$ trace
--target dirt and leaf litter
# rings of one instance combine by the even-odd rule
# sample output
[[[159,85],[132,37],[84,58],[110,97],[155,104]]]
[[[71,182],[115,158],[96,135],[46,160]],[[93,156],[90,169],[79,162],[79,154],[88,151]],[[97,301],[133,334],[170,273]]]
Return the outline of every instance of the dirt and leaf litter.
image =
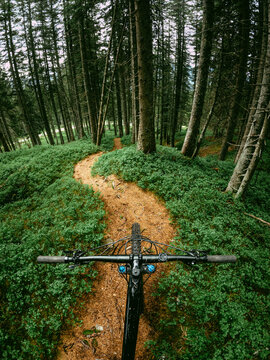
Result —
[[[95,279],[92,292],[84,296],[84,306],[76,313],[82,325],[66,328],[61,337],[57,359],[81,360],[85,359],[100,360],[116,360],[121,359],[122,341],[123,336],[127,283],[118,273],[116,264],[95,263],[95,268],[98,272],[97,278]],[[175,230],[169,221],[169,214],[163,203],[153,193],[140,189],[135,183],[127,183],[113,175],[107,177],[91,176],[91,169],[94,163],[102,153],[98,153],[85,158],[76,165],[74,171],[74,179],[93,187],[94,191],[98,191],[105,205],[107,230],[105,238],[107,243],[117,240],[131,233],[131,227],[134,222],[140,223],[144,236],[167,244],[175,236]],[[145,341],[155,339],[155,334],[149,319],[152,309],[155,309],[154,299],[151,295],[160,275],[161,266],[144,286],[145,298],[145,309],[140,321],[136,353],[136,360],[146,360],[150,355],[144,345]],[[116,141],[116,148],[120,148],[120,142]]]

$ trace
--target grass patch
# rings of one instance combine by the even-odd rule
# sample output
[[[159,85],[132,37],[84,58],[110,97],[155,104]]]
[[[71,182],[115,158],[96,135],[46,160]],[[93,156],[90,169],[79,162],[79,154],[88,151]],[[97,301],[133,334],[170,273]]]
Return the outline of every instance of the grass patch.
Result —
[[[220,162],[214,156],[192,160],[183,157],[178,150],[160,146],[156,154],[146,155],[136,151],[134,146],[107,154],[100,158],[93,171],[102,175],[117,174],[127,181],[135,181],[141,188],[151,190],[164,200],[171,214],[171,220],[177,225],[178,233],[174,241],[184,249],[208,249],[211,254],[235,254],[238,258],[237,264],[215,265],[203,265],[192,269],[178,263],[166,278],[161,279],[156,294],[159,300],[158,316],[149,316],[159,334],[158,340],[147,343],[156,359],[160,359],[163,355],[169,359],[216,359],[234,360],[239,359],[267,359],[269,355],[269,343],[270,339],[266,321],[269,307],[269,228],[243,214],[249,210],[255,215],[270,221],[269,194],[269,171],[264,168],[260,169],[257,180],[252,183],[245,202],[236,201],[231,195],[224,192],[234,167],[231,161]]]

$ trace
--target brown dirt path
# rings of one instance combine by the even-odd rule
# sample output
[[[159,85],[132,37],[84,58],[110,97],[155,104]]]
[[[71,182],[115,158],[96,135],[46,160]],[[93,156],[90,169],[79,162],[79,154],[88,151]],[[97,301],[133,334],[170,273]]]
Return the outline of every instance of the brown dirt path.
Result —
[[[79,311],[79,317],[84,324],[80,327],[69,328],[63,332],[60,342],[57,360],[120,360],[122,343],[127,285],[126,281],[117,274],[117,265],[109,264],[94,264],[99,274],[94,283],[93,292],[85,297],[86,302],[83,309]],[[76,165],[74,171],[74,178],[83,183],[92,186],[94,190],[100,192],[101,197],[105,204],[107,230],[106,237],[115,241],[131,233],[131,227],[134,222],[140,223],[143,234],[151,239],[167,243],[175,236],[175,230],[170,223],[169,214],[163,203],[152,193],[141,189],[133,183],[127,183],[113,175],[106,178],[98,176],[92,178],[90,168],[102,153],[98,153],[87,157]],[[143,345],[146,340],[154,339],[155,335],[147,316],[151,310],[153,285],[157,282],[162,265],[145,285],[144,289],[145,295],[145,311],[140,320],[139,331],[135,360],[145,360],[149,357]],[[98,326],[104,329],[97,334],[85,336],[82,331],[92,329]],[[115,149],[122,147],[119,139],[115,139]]]

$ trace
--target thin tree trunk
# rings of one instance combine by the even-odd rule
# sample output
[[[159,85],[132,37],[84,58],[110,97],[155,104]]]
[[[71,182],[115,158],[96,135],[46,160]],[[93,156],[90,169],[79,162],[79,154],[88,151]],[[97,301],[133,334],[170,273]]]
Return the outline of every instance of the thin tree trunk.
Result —
[[[50,1],[51,23],[52,36],[53,42],[54,52],[56,63],[56,70],[54,65],[54,71],[55,77],[54,78],[57,85],[58,91],[58,100],[61,111],[65,129],[69,141],[73,141],[75,139],[68,110],[68,101],[65,90],[63,82],[63,78],[60,64],[60,60],[58,50],[58,43],[57,34],[53,12],[54,12],[52,0],[48,0]],[[51,54],[51,60],[53,65],[54,62],[53,54]],[[56,76],[57,71],[57,78]]]
[[[125,84],[126,78],[124,71],[124,70],[121,65],[120,70],[120,90],[121,104],[123,119],[124,127],[125,131],[125,135],[129,135],[129,127],[127,109],[127,101],[126,88]]]
[[[75,65],[73,51],[73,42],[72,33],[70,27],[69,20],[67,17],[67,12],[65,11],[66,5],[66,1],[64,0],[63,5],[64,3],[64,15],[65,37],[66,42],[67,60],[69,72],[69,79],[68,84],[70,84],[72,91],[70,92],[73,96],[71,94],[71,104],[73,111],[75,115],[74,118],[76,119],[75,124],[79,140],[85,135],[83,127],[83,123],[81,107],[79,97],[79,93],[77,81],[76,67]]]
[[[219,157],[220,160],[225,160],[228,150],[229,144],[232,142],[237,122],[237,118],[240,110],[240,106],[242,94],[243,89],[246,77],[246,72],[248,52],[249,32],[249,0],[240,0],[239,20],[240,30],[239,29],[240,43],[240,57],[238,67],[237,76],[234,94],[233,98],[233,102],[230,109],[225,137],[223,141],[221,151]]]
[[[200,135],[197,143],[196,148],[192,157],[193,158],[197,156],[201,145],[203,140],[205,136],[206,131],[212,119],[214,112],[215,107],[217,102],[221,83],[221,78],[223,67],[223,58],[224,60],[223,53],[223,41],[222,43],[221,56],[219,68],[218,73],[218,77],[217,84],[215,88],[213,101],[209,111],[208,114],[207,118]]]
[[[9,129],[9,127],[7,121],[6,116],[3,110],[1,108],[0,113],[0,114],[2,122],[3,129],[3,133],[6,134],[5,138],[6,138],[8,143],[11,150],[15,150],[16,148],[16,147],[13,141],[11,133]]]
[[[168,109],[168,100],[169,94],[167,71],[167,58],[165,58],[166,51],[165,47],[164,22],[162,20],[162,54],[161,75],[161,128],[160,145],[162,145],[164,140],[167,142],[168,130],[168,120],[169,122],[168,116],[169,118]]]
[[[53,88],[51,81],[51,76],[50,76],[48,60],[47,51],[45,47],[44,51],[45,63],[45,68],[49,90],[49,95],[52,106],[53,111],[56,121],[60,139],[61,144],[64,144],[64,139],[62,133],[61,127],[61,123],[59,118],[54,97],[54,93]]]
[[[116,94],[117,112],[117,117],[119,133],[119,137],[122,137],[123,135],[123,131],[122,114],[121,103],[120,90],[119,79],[118,70],[116,70],[115,77],[115,86]]]
[[[124,21],[124,23],[122,27],[122,31],[120,37],[119,42],[114,61],[114,65],[113,70],[111,76],[110,83],[108,87],[108,94],[106,103],[103,111],[100,129],[99,135],[98,133],[97,145],[100,145],[101,139],[104,129],[108,108],[110,100],[110,97],[113,85],[114,79],[116,75],[117,71],[116,70],[117,66],[123,38],[126,21]],[[121,94],[121,89],[120,89],[118,94],[120,97],[119,96],[120,104],[120,109],[121,107],[121,97],[120,92]]]
[[[10,150],[10,148],[8,144],[1,128],[0,126],[0,144],[2,144],[5,152],[9,152]]]
[[[175,145],[175,135],[177,127],[178,118],[179,114],[180,100],[182,89],[183,69],[184,35],[184,31],[185,27],[184,23],[181,24],[179,20],[178,27],[178,42],[177,57],[176,66],[177,70],[176,74],[175,91],[174,105],[174,109],[172,117],[171,136],[171,146],[174,147]],[[182,1],[182,11],[184,11],[183,7],[184,3]],[[182,16],[182,21],[184,20],[184,16]]]
[[[203,23],[201,45],[199,63],[198,71],[196,80],[196,84],[192,108],[191,115],[188,127],[183,146],[181,151],[183,155],[191,157],[193,154],[196,147],[196,142],[200,126],[200,124],[203,108],[207,84],[208,74],[211,52],[212,44],[213,24],[214,0],[203,0]]]
[[[115,105],[114,90],[113,93],[111,100],[112,117],[113,121],[114,133],[115,136],[117,136],[117,128],[115,114]]]
[[[44,66],[46,76],[46,80],[48,87],[49,96],[53,112],[56,122],[60,139],[61,144],[64,144],[64,140],[61,127],[61,123],[59,117],[55,101],[54,95],[54,91],[51,79],[50,69],[49,66],[48,54],[47,47],[48,49],[47,39],[47,35],[45,31],[45,27],[44,8],[42,7],[40,12],[41,22],[41,28],[43,44]],[[58,141],[54,127],[53,127],[56,138],[57,143],[59,142]],[[54,76],[54,79],[56,79],[56,76]],[[58,92],[58,87],[56,91]],[[56,86],[57,88],[57,84],[56,82]]]
[[[24,92],[19,74],[16,58],[15,49],[13,41],[13,32],[11,24],[11,5],[9,0],[8,2],[7,11],[4,15],[5,25],[5,39],[6,43],[9,62],[10,65],[10,69],[12,76],[18,99],[19,105],[23,115],[25,128],[30,137],[33,146],[42,144],[31,122],[30,116],[27,107],[26,100]]]
[[[96,145],[97,142],[97,120],[96,107],[95,107],[93,95],[91,89],[91,85],[89,77],[87,62],[86,53],[86,49],[84,29],[84,24],[80,23],[84,20],[80,20],[78,24],[79,39],[80,45],[80,52],[82,64],[82,68],[85,94],[87,103],[88,110],[88,114],[90,121],[90,126],[91,130],[92,140]]]
[[[8,151],[14,150],[14,145],[12,141],[10,143],[10,139],[8,135],[9,135],[7,129],[8,131],[8,127],[6,123],[6,119],[3,111],[1,109],[0,111],[0,143],[2,143],[5,152],[10,152]]]
[[[267,115],[266,113],[265,118],[255,149],[251,160],[244,176],[242,180],[238,190],[236,194],[236,198],[242,197],[246,191],[249,184],[255,171],[261,155],[264,142],[267,132],[270,118],[268,114]],[[270,103],[268,107],[270,110]]]
[[[111,30],[108,48],[107,51],[104,70],[103,75],[103,79],[101,93],[99,108],[97,124],[97,144],[99,145],[101,140],[102,132],[102,127],[103,114],[105,98],[106,80],[107,80],[109,65],[110,55],[112,47],[113,35],[114,35],[115,19],[118,2],[117,0],[116,1],[116,2],[113,9],[113,13],[111,25]]]
[[[137,104],[137,99],[136,92],[137,94],[136,79],[137,68],[136,45],[136,32],[134,18],[134,10],[135,12],[134,4],[134,0],[129,0],[129,15],[130,37],[130,41],[131,63],[131,100],[132,106],[131,104],[132,112],[132,143],[133,143],[137,142],[138,134],[137,118],[138,116],[136,102]]]
[[[40,83],[39,72],[36,56],[34,40],[33,36],[32,19],[30,0],[27,1],[28,9],[28,17],[29,15],[28,22],[29,26],[28,33],[30,41],[29,45],[28,44],[26,45],[30,47],[31,57],[29,60],[29,66],[32,59],[33,65],[33,69],[34,73],[36,93],[41,115],[46,131],[49,141],[50,145],[54,145],[54,141],[50,127],[49,121],[48,119],[42,92]]]

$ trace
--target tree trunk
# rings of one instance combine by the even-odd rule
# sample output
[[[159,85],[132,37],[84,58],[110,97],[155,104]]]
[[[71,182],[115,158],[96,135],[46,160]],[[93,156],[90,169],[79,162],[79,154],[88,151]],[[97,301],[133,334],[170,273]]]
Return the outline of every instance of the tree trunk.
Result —
[[[160,99],[160,145],[163,145],[163,141],[166,136],[165,111],[165,96],[166,98],[165,89],[165,69],[164,71],[165,65],[165,59],[164,38],[164,20],[165,19],[161,18],[161,70],[161,87],[160,92],[161,90]]]
[[[86,49],[84,29],[84,25],[80,22],[84,21],[82,19],[78,24],[79,39],[80,45],[80,50],[82,66],[84,85],[86,100],[87,101],[88,113],[90,119],[91,133],[92,137],[92,141],[96,144],[97,140],[97,119],[96,108],[94,102],[94,100],[91,89],[91,85],[89,77],[87,62],[86,53]]]
[[[0,144],[2,144],[5,152],[9,152],[10,150],[9,146],[6,140],[2,130],[0,126]]]
[[[49,89],[49,95],[51,102],[53,111],[56,121],[60,139],[61,144],[64,144],[64,139],[62,134],[61,123],[58,114],[54,97],[54,93],[53,88],[51,81],[51,77],[50,75],[49,68],[48,57],[46,48],[44,48],[45,65],[45,69],[47,78],[47,81]]]
[[[49,98],[51,103],[52,109],[56,122],[60,139],[61,144],[64,144],[64,139],[62,134],[61,125],[54,96],[54,91],[52,83],[49,65],[48,51],[49,43],[47,39],[47,35],[45,29],[45,20],[44,7],[42,6],[40,10],[41,25],[41,29],[43,45],[44,66],[46,83],[47,83],[48,87]],[[58,140],[55,131],[54,126],[53,128],[57,142],[58,144]],[[56,79],[56,76],[53,77]],[[56,82],[56,86],[57,88],[57,84]]]
[[[69,141],[75,140],[68,109],[68,101],[65,90],[63,82],[63,78],[60,63],[57,34],[55,23],[55,16],[54,12],[53,1],[49,0],[50,2],[50,7],[51,19],[50,17],[53,44],[54,52],[55,53],[51,52],[51,60],[53,67],[54,77],[55,83],[57,87],[58,96],[58,100],[66,133]],[[56,67],[55,69],[54,61],[56,61]],[[57,71],[57,77],[55,76]]]
[[[261,156],[262,151],[264,142],[264,140],[266,137],[267,132],[269,125],[270,117],[266,113],[265,118],[259,138],[256,145],[255,150],[244,177],[243,178],[236,195],[237,198],[242,197],[246,191],[249,184],[255,171]],[[269,114],[270,107],[270,103],[268,106],[268,112]]]
[[[240,106],[244,84],[246,79],[246,71],[248,54],[249,32],[249,0],[240,0],[239,19],[239,24],[240,28],[239,33],[240,40],[239,61],[235,88],[232,105],[231,105],[229,114],[227,127],[225,137],[223,141],[221,151],[219,157],[220,160],[225,160],[228,150],[228,148],[233,139],[234,133],[236,127],[238,114],[239,114]]]
[[[226,191],[235,193],[237,197],[241,197],[246,189],[250,181],[256,167],[262,148],[263,142],[266,136],[269,123],[269,116],[270,106],[269,102],[270,98],[270,90],[269,86],[270,82],[270,26],[268,21],[268,37],[267,50],[263,77],[262,81],[260,94],[256,110],[254,115],[252,124],[243,150],[227,187]],[[268,18],[270,18],[270,2],[268,5]]]
[[[135,11],[136,33],[137,40],[138,62],[139,93],[140,121],[138,139],[138,149],[143,151],[145,153],[150,153],[156,151],[153,111],[153,78],[152,55],[152,32],[151,17],[150,0],[135,0]]]
[[[136,32],[134,18],[134,10],[135,12],[134,4],[134,0],[129,0],[129,15],[130,37],[130,42],[131,64],[131,104],[132,112],[131,110],[132,116],[132,143],[137,142],[138,136],[138,125],[137,121],[138,117],[137,104],[137,81],[136,83],[137,75],[137,68],[136,45]]]
[[[117,136],[117,128],[115,114],[115,101],[114,92],[112,89],[111,105],[112,117],[113,121],[114,135]]]
[[[4,113],[0,108],[0,143],[2,143],[5,152],[9,152],[11,150],[15,150],[13,142],[10,143],[10,141],[9,137],[7,133],[8,126],[7,126],[5,117]]]
[[[27,106],[26,98],[24,92],[22,84],[19,73],[16,57],[14,44],[13,39],[13,31],[11,23],[11,4],[9,0],[8,2],[4,20],[5,26],[4,31],[5,29],[5,41],[6,43],[10,69],[16,91],[16,96],[17,94],[19,104],[23,117],[26,130],[29,135],[31,142],[33,146],[42,144],[36,132],[31,120]]]
[[[121,34],[119,39],[118,46],[115,52],[114,65],[111,75],[110,83],[109,84],[108,89],[108,93],[106,103],[103,110],[98,135],[97,145],[100,145],[102,135],[104,131],[105,123],[106,118],[110,100],[110,96],[112,91],[114,79],[117,74],[117,67],[119,56],[121,49],[124,32],[126,22],[124,21],[122,28]],[[118,92],[120,108],[121,110],[121,90],[119,87],[119,92]],[[118,82],[119,84],[119,80],[118,78]]]
[[[104,113],[105,93],[107,77],[108,77],[109,63],[112,46],[113,40],[114,31],[115,23],[115,19],[117,8],[118,2],[117,0],[113,8],[113,14],[111,24],[111,31],[108,48],[107,51],[103,76],[102,86],[100,100],[98,116],[98,123],[97,138],[98,136],[97,142],[98,146],[100,144],[103,128],[104,127],[103,122],[103,118],[105,122]]]
[[[125,83],[126,79],[125,71],[121,65],[120,70],[120,90],[121,104],[123,119],[124,127],[125,131],[125,135],[129,135],[129,123],[127,111],[127,100],[126,87]]]
[[[3,110],[1,108],[0,110],[0,114],[2,122],[2,131],[5,137],[9,147],[12,150],[16,150],[16,147],[13,140],[9,127],[6,117],[6,116]]]
[[[184,42],[184,34],[185,28],[184,19],[184,15],[182,15],[182,24],[179,19],[178,22],[178,47],[177,51],[176,72],[175,91],[174,100],[174,106],[172,118],[171,133],[171,146],[174,147],[175,145],[175,135],[177,127],[178,118],[179,114],[180,100],[182,89],[183,68]],[[184,2],[182,2],[182,10],[180,11],[184,12]]]
[[[222,45],[220,57],[221,57],[218,71],[218,75],[217,84],[214,91],[214,95],[213,99],[212,104],[208,113],[207,118],[200,135],[192,158],[196,157],[198,154],[200,147],[205,136],[206,131],[212,119],[214,112],[215,107],[217,103],[220,88],[221,82],[221,78],[223,66],[223,43],[222,41]]]
[[[261,46],[260,53],[260,59],[258,64],[258,68],[257,75],[255,81],[256,83],[255,88],[253,93],[253,97],[246,126],[241,142],[239,149],[235,158],[234,162],[237,163],[244,147],[253,121],[253,117],[256,109],[258,100],[260,93],[263,74],[264,68],[265,56],[267,49],[267,6],[266,2],[262,2],[261,6],[262,18],[261,20],[262,24]]]
[[[193,154],[196,147],[196,142],[200,126],[200,124],[203,108],[206,89],[211,52],[212,44],[213,23],[214,1],[212,0],[203,0],[203,23],[201,45],[199,63],[194,96],[190,120],[182,149],[181,151],[183,155],[191,157]]]
[[[36,57],[35,46],[33,34],[32,21],[31,7],[30,0],[28,0],[27,4],[28,6],[28,21],[29,27],[28,31],[29,39],[29,45],[27,41],[27,44],[31,53],[31,61],[29,58],[29,66],[32,59],[35,80],[34,84],[35,84],[37,99],[40,111],[40,112],[44,125],[49,141],[50,145],[54,145],[54,141],[49,122],[42,92],[40,82],[39,74],[39,70]],[[26,33],[25,36],[27,37]]]
[[[71,105],[74,110],[76,122],[75,122],[78,135],[78,138],[82,138],[85,135],[83,127],[83,120],[80,101],[79,96],[79,92],[77,80],[77,74],[76,67],[74,59],[73,42],[73,35],[71,29],[67,12],[65,9],[66,5],[66,1],[64,0],[63,5],[64,3],[64,15],[65,37],[66,43],[67,59],[69,71],[69,83],[70,83],[73,95],[73,97],[71,93]]]
[[[123,135],[123,129],[122,116],[121,101],[120,92],[119,77],[118,70],[116,70],[115,75],[115,86],[116,94],[117,112],[117,117],[119,133],[119,137],[122,137]]]

